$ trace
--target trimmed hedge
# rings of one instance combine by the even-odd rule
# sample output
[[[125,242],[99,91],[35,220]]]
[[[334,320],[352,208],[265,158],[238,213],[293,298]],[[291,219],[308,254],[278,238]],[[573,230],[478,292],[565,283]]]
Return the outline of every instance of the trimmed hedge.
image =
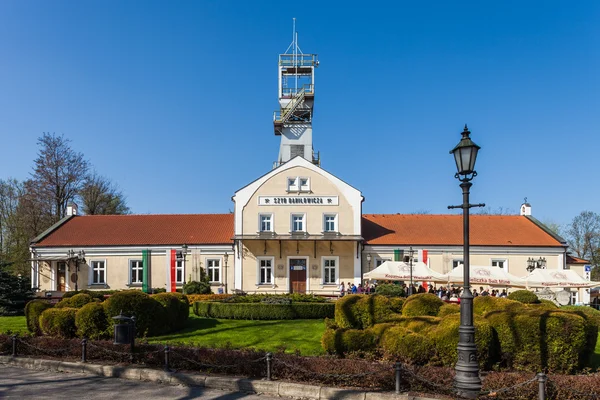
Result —
[[[391,322],[398,326],[402,327],[409,331],[416,333],[426,333],[430,332],[437,327],[441,320],[439,317],[426,316],[408,317],[401,316],[392,319],[388,322]]]
[[[76,332],[75,319],[77,308],[51,308],[42,312],[39,318],[40,329],[44,335],[55,336],[63,338],[70,338],[74,337]]]
[[[457,345],[459,340],[460,314],[451,314],[443,318],[436,329],[430,332],[429,336],[433,341],[440,361],[446,366],[451,366],[456,363],[458,355]],[[477,349],[477,354],[479,363],[482,368],[489,368],[496,360],[496,350],[498,347],[491,325],[484,319],[476,316],[474,320],[475,332],[475,342]]]
[[[399,285],[395,284],[379,284],[375,289],[375,293],[379,295],[388,296],[392,296],[396,297],[400,296],[404,296],[405,294],[403,287]]]
[[[64,298],[56,304],[55,308],[65,308],[63,307],[72,308],[80,308],[89,303],[95,301],[93,297],[86,293],[80,293],[70,297]]]
[[[473,310],[474,314],[479,315],[484,315],[489,312],[494,311],[505,311],[509,310],[513,311],[524,310],[525,308],[524,304],[516,301],[505,298],[489,296],[476,296],[473,301]]]
[[[294,293],[288,294],[263,294],[258,293],[254,294],[234,295],[223,295],[227,297],[221,301],[223,302],[234,303],[265,303],[263,302],[272,303],[283,303],[287,302],[298,303],[324,303],[329,302],[329,299],[311,294]]]
[[[151,298],[159,302],[165,309],[166,314],[165,317],[170,331],[183,329],[189,317],[189,301],[185,295],[178,293],[174,293],[172,292],[168,293],[161,293],[151,296]]]
[[[218,301],[225,300],[234,296],[231,294],[187,294],[188,301],[190,306],[193,306],[193,303],[197,301]]]
[[[99,302],[93,302],[85,305],[76,312],[75,319],[75,325],[77,329],[77,336],[92,339],[100,339],[108,336],[111,334],[107,330],[108,324],[104,308]]]
[[[348,295],[336,301],[335,306],[335,318],[337,325],[341,328],[363,329],[388,320],[396,315],[392,309],[398,309],[402,303],[391,299],[385,296],[375,295]]]
[[[594,353],[598,338],[598,334],[600,330],[600,311],[594,309],[586,306],[564,306],[560,307],[560,311],[564,311],[573,312],[581,316],[586,322],[586,350],[580,354],[580,359],[581,365],[588,365]]]
[[[580,353],[586,350],[587,327],[584,318],[574,313],[533,309],[526,308],[517,312],[505,311],[497,311],[489,312],[485,317],[496,333],[499,341],[502,365],[511,368],[532,371],[548,370],[552,372],[570,373],[580,368]]]
[[[112,331],[115,321],[111,318],[120,314],[121,310],[125,316],[136,316],[136,336],[140,337],[160,335],[169,331],[169,327],[167,324],[167,313],[162,305],[147,294],[137,290],[128,290],[116,293],[106,300],[103,304],[105,311],[108,324],[108,330]]]
[[[460,313],[460,305],[456,304],[447,303],[440,307],[440,308],[438,312],[438,317],[444,317],[451,314]]]
[[[303,303],[281,304],[251,303],[229,303],[207,302],[194,302],[194,314],[201,317],[212,318],[235,319],[262,320],[306,319],[314,319],[333,318],[335,311],[335,305],[331,303]]]
[[[540,302],[540,301],[535,293],[528,290],[518,290],[514,292],[513,292],[508,295],[508,299],[518,301],[525,304],[535,304]]]
[[[437,316],[440,308],[445,304],[439,297],[434,294],[429,293],[413,294],[407,298],[402,308],[402,316],[423,316],[427,315],[432,316]]]
[[[118,292],[120,291],[116,290],[89,290],[85,289],[87,290],[73,291],[65,292],[62,297],[62,299],[66,299],[82,293],[87,294],[98,300],[102,301],[104,300],[104,296],[109,296]]]
[[[396,359],[411,364],[424,365],[431,361],[435,354],[435,347],[433,341],[427,336],[410,331],[400,326],[396,326],[385,330],[380,341],[385,357],[391,359]]]
[[[43,334],[42,333],[39,323],[39,318],[43,311],[53,307],[53,305],[45,300],[41,300],[37,299],[31,301],[26,304],[25,309],[25,313],[27,325],[28,330],[37,335]]]

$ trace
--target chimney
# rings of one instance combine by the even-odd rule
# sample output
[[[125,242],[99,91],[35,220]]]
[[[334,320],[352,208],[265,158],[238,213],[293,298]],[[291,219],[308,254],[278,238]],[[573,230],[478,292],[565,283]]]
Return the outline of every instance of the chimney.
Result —
[[[520,208],[520,215],[523,216],[531,216],[531,205],[527,202],[527,198],[525,198],[523,203]]]
[[[73,216],[77,215],[78,211],[78,208],[76,204],[74,203],[69,203],[67,204],[66,215],[69,216]]]

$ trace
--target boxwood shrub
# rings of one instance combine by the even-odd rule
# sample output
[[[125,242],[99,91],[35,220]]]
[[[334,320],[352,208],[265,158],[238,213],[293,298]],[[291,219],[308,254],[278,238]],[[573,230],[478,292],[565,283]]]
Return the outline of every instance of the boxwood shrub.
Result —
[[[64,299],[69,298],[81,293],[87,294],[98,300],[103,301],[104,301],[105,296],[109,296],[113,294],[118,292],[118,290],[89,290],[85,289],[87,290],[74,291],[70,291],[63,294],[62,299]]]
[[[458,355],[457,346],[459,339],[460,314],[451,314],[443,318],[435,329],[430,332],[428,336],[433,340],[439,358],[443,365],[447,366],[451,366],[456,363]],[[474,322],[475,330],[475,342],[477,349],[477,354],[479,363],[482,368],[488,368],[496,361],[498,352],[498,344],[496,340],[490,323],[486,320],[480,317],[475,317]]]
[[[208,302],[194,302],[194,312],[197,316],[209,318],[237,319],[260,320],[306,319],[315,319],[332,318],[334,315],[335,305],[331,303],[303,303],[281,304],[251,303],[230,303]]]
[[[107,337],[112,333],[107,331],[108,323],[104,309],[104,307],[99,302],[92,302],[85,305],[76,312],[75,319],[75,324],[77,331],[77,336],[96,340]]]
[[[96,300],[90,295],[86,293],[80,293],[70,297],[64,298],[56,304],[55,308],[62,308],[66,307],[71,308],[80,308],[89,303],[90,303]]]
[[[513,292],[508,295],[508,299],[518,301],[525,304],[532,304],[539,303],[540,301],[535,293],[528,290],[518,290]]]
[[[337,325],[342,328],[364,329],[379,323],[387,321],[395,315],[393,309],[400,307],[400,303],[385,296],[375,295],[348,295],[335,302],[335,317]]]
[[[385,330],[381,338],[380,344],[386,358],[390,359],[399,360],[406,363],[422,365],[429,363],[435,355],[435,347],[433,342],[428,336],[413,332],[401,326],[395,326]]]
[[[159,302],[164,308],[166,313],[165,317],[170,331],[183,329],[189,317],[189,302],[186,295],[178,293],[165,293],[154,294],[151,298]]]
[[[518,312],[504,311],[489,312],[485,317],[496,333],[499,340],[502,364],[510,368],[532,371],[548,370],[552,372],[570,373],[578,369],[582,360],[579,355],[586,349],[587,328],[585,319],[575,313],[530,309],[525,309]]]
[[[39,323],[39,318],[44,310],[54,307],[51,303],[45,300],[38,299],[30,301],[26,304],[25,311],[26,321],[28,330],[34,334],[38,335],[42,334]]]
[[[429,332],[437,327],[441,320],[439,317],[426,316],[408,317],[400,316],[389,320],[396,325],[404,328],[412,332],[417,333],[425,333]]]
[[[379,338],[375,336],[373,330],[349,329],[327,329],[324,333],[321,340],[322,347],[324,351],[330,354],[336,354],[342,356],[349,353],[360,352],[372,352],[376,346]]]
[[[402,307],[402,316],[437,316],[439,309],[445,304],[439,297],[434,294],[428,293],[414,294],[407,298]]]
[[[439,309],[438,313],[438,317],[444,317],[451,314],[460,313],[460,305],[456,304],[447,303],[443,305]]]
[[[40,329],[44,335],[55,336],[63,338],[74,338],[76,333],[75,318],[77,310],[76,308],[64,308],[49,308],[42,312],[39,318]]]
[[[122,311],[125,316],[130,316],[134,315],[136,318],[136,336],[140,337],[160,335],[169,331],[169,327],[167,323],[167,313],[162,305],[147,294],[137,290],[128,290],[116,293],[107,299],[103,304],[105,311],[108,324],[108,331],[112,331],[115,321],[111,318],[119,315]]]
[[[507,311],[509,310],[518,312],[520,310],[524,310],[525,306],[520,302],[515,301],[504,298],[488,296],[476,296],[473,301],[473,310],[474,314],[479,315],[484,315],[489,312],[494,311]]]
[[[594,353],[598,338],[598,334],[600,330],[600,311],[594,309],[586,306],[562,306],[559,311],[566,311],[578,314],[586,321],[586,350],[582,353],[580,355],[582,365],[588,365],[589,362]]]

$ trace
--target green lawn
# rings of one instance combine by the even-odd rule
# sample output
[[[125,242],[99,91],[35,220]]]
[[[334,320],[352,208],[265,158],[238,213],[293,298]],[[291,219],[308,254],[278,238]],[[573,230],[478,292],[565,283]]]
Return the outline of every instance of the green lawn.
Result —
[[[0,334],[12,333],[23,334],[28,333],[25,316],[12,316],[10,317],[0,317]]]
[[[242,348],[250,348],[259,350],[274,351],[284,348],[286,352],[294,352],[298,350],[303,355],[315,355],[322,354],[320,339],[325,329],[324,320],[295,320],[261,321],[215,319],[201,318],[191,314],[187,326],[184,330],[164,336],[148,338],[150,343],[159,343],[182,344],[218,348],[228,347],[237,349]]]

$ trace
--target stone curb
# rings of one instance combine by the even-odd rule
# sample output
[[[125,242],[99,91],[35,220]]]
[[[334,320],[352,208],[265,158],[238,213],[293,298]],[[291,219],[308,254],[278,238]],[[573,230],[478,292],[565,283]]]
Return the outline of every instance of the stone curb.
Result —
[[[87,373],[107,377],[114,377],[131,380],[138,380],[177,385],[195,386],[237,392],[251,392],[284,397],[318,400],[437,400],[431,398],[417,397],[387,392],[370,392],[287,382],[205,375],[175,372],[168,372],[156,369],[124,366],[113,366],[87,363],[73,362],[6,356],[0,356],[0,363],[30,369],[72,373]]]

